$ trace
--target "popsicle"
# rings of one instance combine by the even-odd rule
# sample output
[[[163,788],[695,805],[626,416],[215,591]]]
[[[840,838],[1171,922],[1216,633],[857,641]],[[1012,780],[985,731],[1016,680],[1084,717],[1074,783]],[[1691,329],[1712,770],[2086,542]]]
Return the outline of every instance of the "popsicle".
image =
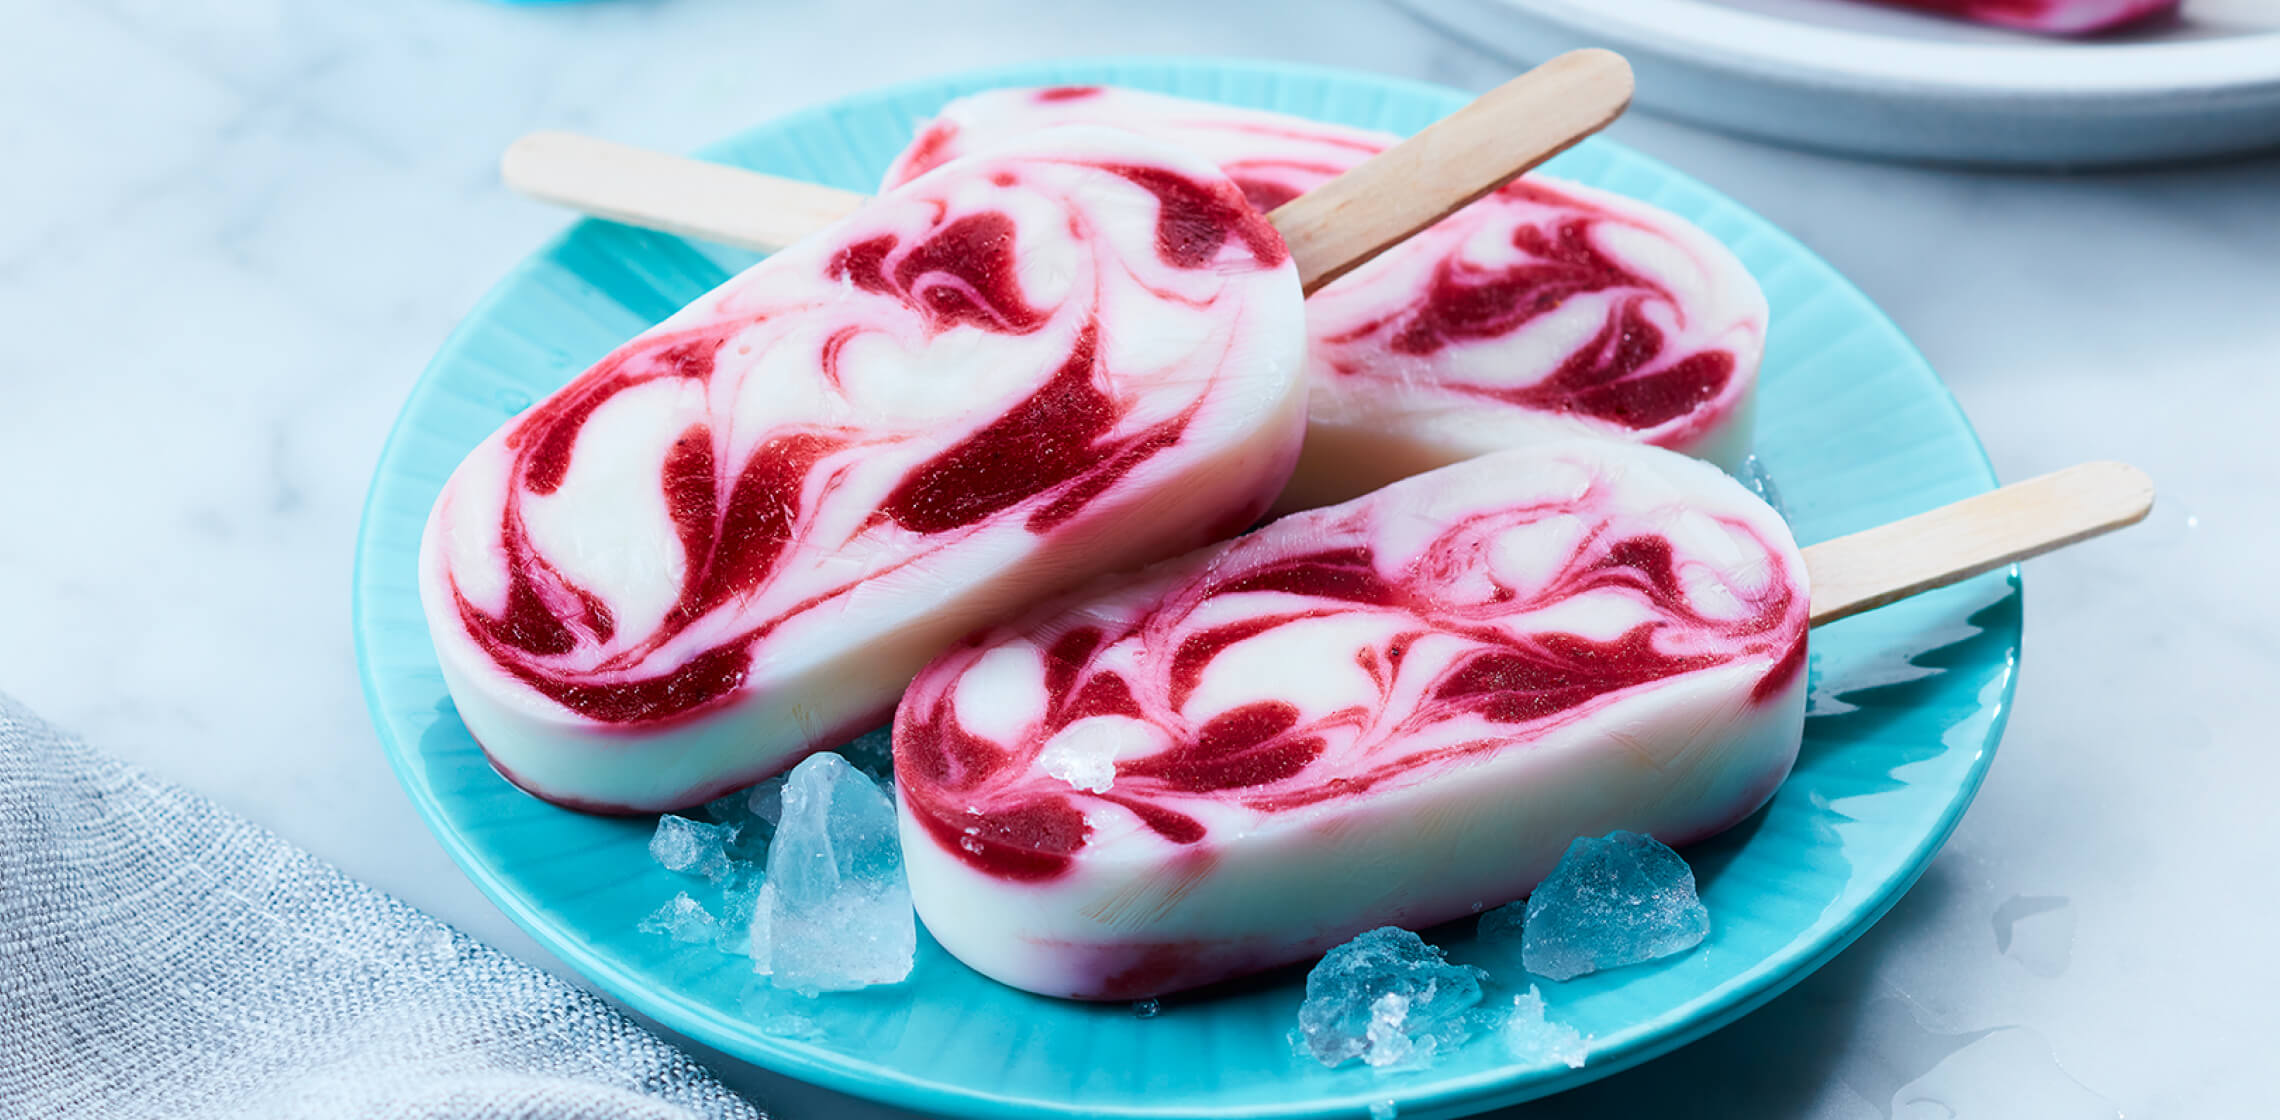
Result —
[[[1630,828],[1677,844],[1718,832],[1756,810],[1787,774],[1802,735],[1808,602],[1805,565],[1782,519],[1716,467],[1657,447],[1581,439],[1493,454],[1410,478],[1346,504],[1294,514],[1238,539],[1091,589],[963,643],[925,668],[904,697],[894,729],[902,837],[915,905],[935,938],[968,965],[1007,984],[1048,995],[1104,1000],[1145,998],[1304,958],[1376,925],[1420,928],[1517,898],[1550,870],[1573,837]]]
[[[1954,15],[1995,25],[2059,35],[2084,35],[2113,30],[2176,12],[2181,6],[2181,0],[1882,0],[1882,2]]]
[[[1752,448],[1752,402],[1768,315],[1764,294],[1733,254],[1693,225],[1657,207],[1577,184],[1535,174],[1501,188],[1321,290],[1307,301],[1309,430],[1299,465],[1277,508],[1294,509],[1347,500],[1407,475],[1506,447],[1581,435],[1621,438],[1668,447],[1736,469]],[[886,174],[890,185],[964,152],[1042,127],[1073,122],[1108,123],[1175,142],[1219,164],[1260,209],[1270,209],[1395,142],[1395,136],[1139,91],[1094,86],[987,91],[946,105]]]
[[[1671,213],[1612,193],[1533,175],[1492,193],[1311,295],[1308,301],[1310,428],[1300,464],[1276,508],[1287,511],[1352,498],[1399,477],[1506,446],[1583,435],[1630,439],[1674,448],[1735,469],[1750,452],[1754,389],[1767,318],[1764,296],[1742,265],[1716,240]],[[1113,87],[991,90],[948,104],[890,169],[890,185],[967,150],[1060,122],[1102,122],[1171,140],[1221,164],[1257,206],[1270,210],[1395,142],[1391,135]],[[505,161],[508,179],[524,192],[617,220],[766,249],[857,202],[844,192],[557,133],[520,140]]]
[[[446,484],[425,530],[420,565],[422,602],[457,711],[501,773],[533,793],[570,806],[615,813],[681,807],[758,779],[884,720],[909,675],[961,633],[1098,572],[1174,554],[1240,530],[1258,516],[1287,476],[1303,427],[1301,290],[1286,243],[1210,163],[1157,142],[1104,128],[1046,131],[912,180],[826,230],[745,271],[620,348],[475,448]]]
[[[1302,295],[1602,127],[1628,104],[1632,75],[1619,55],[1578,50],[1513,79],[1412,138],[1264,216],[1208,161],[1132,133],[1090,126],[1044,130],[921,175],[732,280],[625,346],[476,448],[444,487],[422,543],[422,601],[458,713],[502,774],[531,792],[572,807],[621,812],[680,807],[768,775],[885,718],[910,675],[958,636],[1098,573],[1147,562],[1234,533],[1256,518],[1287,478],[1304,426]],[[607,162],[570,181],[610,193],[622,180]]]
[[[2086,463],[1798,551],[1778,514],[1713,466],[1646,445],[1578,440],[1502,452],[1417,476],[1353,502],[1292,515],[1236,540],[1084,589],[961,644],[924,669],[904,698],[893,729],[902,841],[915,906],[937,940],[976,970],[1032,992],[1087,999],[1145,998],[1304,958],[1378,925],[1419,928],[1519,898],[1549,871],[1573,838],[1630,830],[1678,846],[1741,821],[1786,778],[1802,733],[1808,629],[2139,522],[2152,508],[2152,483],[2125,463]]]

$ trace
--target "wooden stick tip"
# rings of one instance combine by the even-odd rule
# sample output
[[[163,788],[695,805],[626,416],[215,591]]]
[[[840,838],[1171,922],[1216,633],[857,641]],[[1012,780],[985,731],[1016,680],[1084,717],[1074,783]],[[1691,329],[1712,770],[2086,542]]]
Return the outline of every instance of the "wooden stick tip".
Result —
[[[502,180],[518,188],[524,180],[522,172],[530,167],[534,160],[543,159],[549,150],[559,149],[566,140],[574,144],[581,138],[569,133],[552,130],[540,130],[524,134],[516,139],[505,149],[500,158],[499,168]]]
[[[2083,464],[2075,470],[2091,479],[2100,491],[2113,494],[2126,513],[2122,524],[2136,524],[2149,515],[2156,501],[2156,487],[2149,475],[2135,465],[2115,460],[2099,460]]]
[[[1591,47],[1570,51],[1556,59],[1566,65],[1599,71],[1612,80],[1618,79],[1626,85],[1635,85],[1635,74],[1626,57],[1615,51],[1604,48]]]

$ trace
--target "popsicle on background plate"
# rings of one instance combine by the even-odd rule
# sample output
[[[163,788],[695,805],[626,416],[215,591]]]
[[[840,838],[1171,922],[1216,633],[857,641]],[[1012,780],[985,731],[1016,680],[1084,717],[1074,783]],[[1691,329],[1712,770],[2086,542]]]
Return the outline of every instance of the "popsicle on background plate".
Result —
[[[1579,184],[1533,175],[1505,185],[1317,292],[1307,302],[1309,430],[1299,466],[1276,507],[1287,510],[1344,501],[1410,474],[1504,448],[1583,434],[1666,446],[1736,470],[1751,451],[1754,391],[1767,323],[1767,301],[1734,254],[1692,224],[1650,205]],[[1076,122],[1110,124],[1174,142],[1219,164],[1261,210],[1271,210],[1398,141],[1393,135],[1128,89],[1090,86],[993,90],[953,101],[922,129],[885,176],[890,187],[960,154],[1041,128]]]
[[[921,672],[896,714],[895,745],[903,840],[915,906],[937,940],[976,970],[1027,991],[1089,999],[1145,998],[1304,958],[1376,925],[1422,928],[1525,895],[1575,837],[1629,828],[1677,844],[1718,832],[1756,810],[1785,777],[1801,740],[1809,600],[1805,564],[1779,515],[1714,466],[1654,447],[1580,439],[1483,457],[1404,480],[1351,503],[1294,514],[1239,539],[1076,594],[960,645]]]
[[[2178,12],[2183,0],[1877,0],[1879,2],[1954,15],[1995,25],[2059,35],[2084,35],[2113,30]]]
[[[910,182],[819,234],[745,271],[614,352],[478,446],[448,481],[423,536],[420,592],[446,680],[461,717],[501,772],[529,791],[573,807],[625,812],[681,807],[765,776],[885,719],[907,677],[957,635],[1092,574],[1176,553],[1239,530],[1263,510],[1288,473],[1303,426],[1301,294],[1284,241],[1211,164],[1157,142],[1103,128],[1041,133]]]

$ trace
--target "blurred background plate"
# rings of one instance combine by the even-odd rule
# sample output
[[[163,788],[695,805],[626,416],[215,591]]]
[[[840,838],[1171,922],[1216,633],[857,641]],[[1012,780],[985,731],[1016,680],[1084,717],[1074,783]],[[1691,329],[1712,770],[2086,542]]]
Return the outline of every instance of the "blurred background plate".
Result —
[[[637,922],[680,890],[703,893],[704,884],[663,871],[645,853],[652,822],[582,816],[522,795],[491,771],[449,704],[418,604],[414,560],[425,515],[450,470],[486,434],[610,349],[756,259],[752,255],[588,220],[535,253],[493,289],[437,354],[407,400],[372,480],[359,542],[353,620],[366,695],[381,741],[412,802],[472,880],[512,918],[595,985],[679,1032],[790,1076],[938,1116],[1354,1117],[1389,1099],[1411,1120],[1469,1113],[1570,1087],[1661,1054],[1741,1016],[1817,968],[1883,914],[1931,860],[1980,785],[2007,715],[2022,628],[2016,571],[1997,573],[1815,632],[1814,701],[1797,770],[1764,811],[1725,835],[1689,849],[1715,929],[1699,950],[1659,963],[1542,987],[1553,1017],[1592,1036],[1585,1068],[1514,1062],[1494,1037],[1479,1038],[1433,1069],[1385,1074],[1355,1065],[1333,1071],[1294,1054],[1286,1039],[1302,995],[1303,970],[1290,969],[1217,991],[1167,1000],[1159,1016],[1030,996],[981,979],[922,935],[914,976],[901,985],[808,1000],[754,984],[747,961],[635,931]],[[1727,243],[1765,287],[1773,314],[1761,387],[1760,452],[1780,484],[1800,538],[1811,543],[1987,490],[1994,477],[1968,423],[1920,355],[1861,293],[1782,231],[1690,178],[1613,143],[1594,139],[1559,157],[1549,171],[1663,205]],[[866,191],[921,121],[951,96],[998,85],[1105,82],[1285,111],[1360,126],[1410,132],[1467,101],[1453,90],[1335,71],[1235,61],[1130,60],[1033,65],[913,83],[835,101],[753,129],[706,152],[713,159]],[[1517,963],[1486,957],[1463,922],[1429,936],[1506,980],[1521,979]]]
[[[1638,105],[1659,113],[1774,140],[1856,155],[1992,165],[2075,166],[2138,164],[2211,157],[2280,146],[2280,0],[2186,0],[2181,18],[2087,40],[2049,38],[1855,0],[1399,0],[1457,37],[1529,62],[1578,46],[1607,46],[1628,54],[1640,74]]]

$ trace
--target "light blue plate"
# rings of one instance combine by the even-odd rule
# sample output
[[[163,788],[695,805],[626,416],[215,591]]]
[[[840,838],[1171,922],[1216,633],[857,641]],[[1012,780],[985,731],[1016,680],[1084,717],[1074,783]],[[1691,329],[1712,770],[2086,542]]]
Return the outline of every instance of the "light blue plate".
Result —
[[[754,988],[741,961],[635,932],[636,922],[688,882],[655,867],[644,853],[649,822],[586,817],[528,798],[494,775],[450,707],[416,599],[414,562],[423,518],[451,468],[490,430],[618,344],[752,261],[751,255],[588,220],[525,261],[469,315],[414,388],[376,470],[359,543],[354,622],[366,694],[382,741],[412,801],[473,880],[534,937],[601,987],[673,1028],[788,1075],[933,1114],[992,1116],[1360,1116],[1373,1102],[1398,1101],[1401,1117],[1451,1116],[1536,1097],[1630,1066],[1709,1032],[1773,997],[1859,935],[1917,877],[1963,812],[1991,759],[2010,699],[2021,629],[2017,573],[2000,573],[1815,633],[1816,705],[1797,770],[1764,813],[1689,852],[1715,925],[1706,946],[1679,959],[1543,987],[1553,1014],[1594,1038],[1584,1069],[1511,1062],[1494,1038],[1477,1040],[1432,1070],[1383,1075],[1360,1067],[1333,1071],[1294,1056],[1285,1039],[1299,1002],[1301,974],[1291,970],[1212,995],[1170,1000],[1159,1017],[1024,995],[974,975],[923,936],[914,978],[896,987],[809,1000]],[[1556,159],[1549,171],[1644,199],[1694,220],[1733,248],[1765,287],[1774,312],[1762,387],[1761,448],[1805,542],[1856,530],[1990,488],[1992,472],[1957,405],[1894,325],[1826,264],[1757,216],[1681,174],[1610,142],[1593,140]],[[754,129],[705,153],[716,159],[845,188],[869,190],[918,122],[951,96],[1002,84],[1110,82],[1407,133],[1461,105],[1458,92],[1349,73],[1252,62],[1128,60],[1028,66],[910,84],[829,104]],[[1507,979],[1520,977],[1515,964],[1478,958],[1468,929],[1447,928],[1435,938]]]

